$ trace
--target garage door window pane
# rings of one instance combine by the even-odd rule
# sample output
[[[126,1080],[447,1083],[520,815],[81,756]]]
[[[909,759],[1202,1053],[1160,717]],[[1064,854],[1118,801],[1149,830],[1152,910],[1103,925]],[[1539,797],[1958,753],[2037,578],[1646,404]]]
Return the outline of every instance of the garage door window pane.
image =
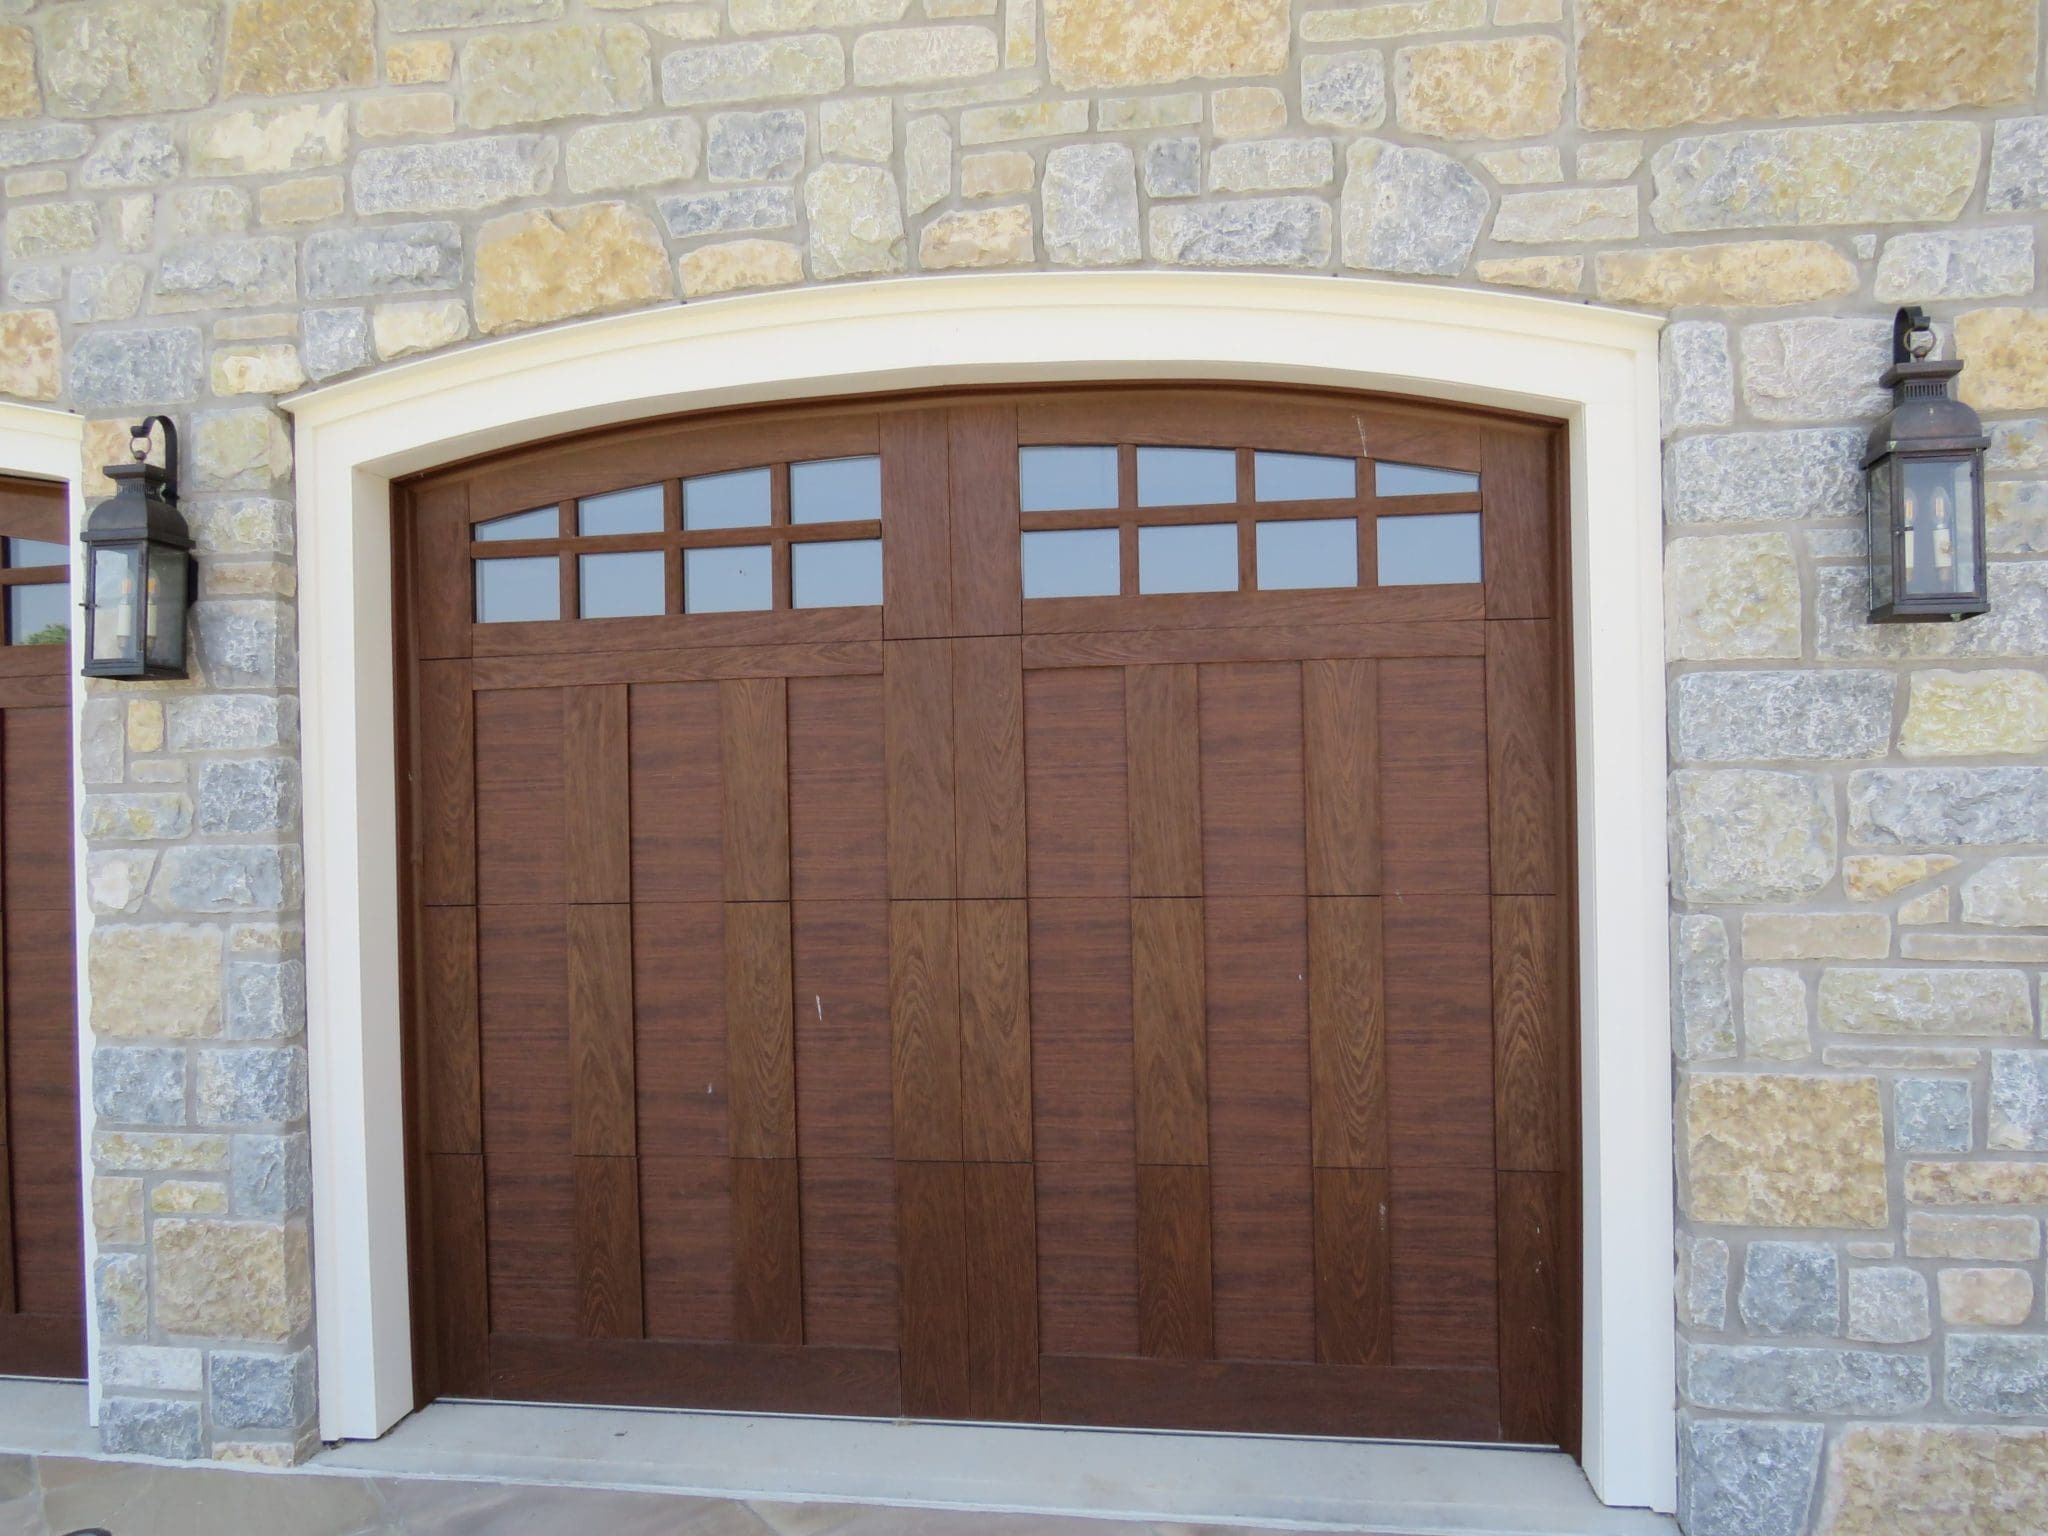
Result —
[[[1062,531],[1028,532],[1022,535],[1021,551],[1023,595],[1028,598],[1115,596],[1120,592],[1119,535],[1115,528]]]
[[[1137,449],[1138,504],[1145,507],[1164,506],[1226,504],[1236,502],[1236,451],[1228,449],[1148,447]]]
[[[883,595],[882,542],[878,539],[797,544],[792,547],[792,603],[796,609],[880,605]]]
[[[550,621],[560,619],[560,571],[558,559],[549,557],[485,560],[476,562],[476,618],[479,623]]]
[[[70,612],[68,584],[17,585],[6,590],[6,639],[8,644],[18,646],[62,643],[68,640]]]
[[[691,478],[683,481],[684,528],[694,530],[768,525],[771,519],[770,472],[766,467]]]
[[[1376,494],[1384,497],[1414,495],[1473,493],[1479,490],[1480,478],[1474,473],[1395,462],[1376,462],[1374,466]]]
[[[1138,590],[1143,594],[1234,591],[1238,588],[1237,531],[1236,524],[1207,524],[1178,527],[1152,527],[1139,529]]]
[[[1110,446],[1027,447],[1020,450],[1020,505],[1023,512],[1112,509],[1118,505],[1117,449]]]
[[[660,615],[665,609],[664,555],[657,551],[586,555],[579,557],[580,611],[582,618]]]
[[[1285,590],[1356,587],[1357,583],[1357,520],[1352,518],[1259,523],[1256,530],[1257,584],[1261,590]]]
[[[5,542],[5,565],[13,569],[44,568],[67,565],[69,560],[69,550],[65,544],[24,538],[8,538]]]
[[[791,520],[797,524],[878,519],[882,516],[881,479],[879,457],[871,456],[792,464],[791,469]]]
[[[685,550],[685,612],[704,613],[766,610],[772,607],[772,560],[769,546]]]
[[[1383,517],[1378,520],[1378,579],[1381,586],[1468,583],[1478,583],[1482,577],[1480,515],[1476,513]]]
[[[486,542],[550,538],[558,537],[560,530],[560,516],[558,507],[548,507],[489,520],[475,525],[472,531],[473,540]]]
[[[1357,493],[1357,461],[1344,457],[1259,451],[1255,457],[1255,498],[1261,502],[1353,498]]]
[[[662,532],[664,519],[663,492],[661,486],[646,486],[584,499],[579,504],[579,532],[585,536],[603,536]]]

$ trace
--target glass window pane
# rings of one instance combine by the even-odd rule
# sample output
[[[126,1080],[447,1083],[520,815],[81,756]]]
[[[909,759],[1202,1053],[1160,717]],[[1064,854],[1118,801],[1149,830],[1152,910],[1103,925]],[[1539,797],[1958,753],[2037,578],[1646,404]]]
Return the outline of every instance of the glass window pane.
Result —
[[[880,460],[876,455],[793,464],[791,468],[791,521],[798,524],[837,521],[879,519],[882,515]]]
[[[561,531],[559,507],[546,507],[486,521],[475,525],[472,530],[472,538],[477,541],[502,541],[557,537]]]
[[[1468,583],[1478,583],[1482,577],[1480,515],[1475,512],[1384,517],[1378,519],[1378,578],[1380,586]]]
[[[769,610],[773,605],[772,562],[769,545],[685,550],[684,603],[686,613],[707,613]]]
[[[770,472],[766,467],[691,478],[683,480],[684,528],[695,530],[769,525],[771,518],[771,493]]]
[[[7,643],[11,645],[57,644],[67,641],[70,618],[69,587],[63,583],[18,586],[7,589]]]
[[[661,532],[664,519],[663,488],[655,484],[582,499],[578,508],[579,532],[585,536],[602,536]]]
[[[1413,495],[1471,493],[1479,490],[1480,478],[1474,473],[1392,462],[1374,462],[1375,493],[1382,497]]]
[[[549,621],[560,619],[560,568],[556,556],[476,561],[476,622],[483,623]]]
[[[1021,541],[1022,589],[1024,598],[1115,596],[1120,592],[1120,546],[1118,530],[1111,528],[1063,531],[1025,532]]]
[[[1020,448],[1020,507],[1024,512],[1111,509],[1118,505],[1117,449],[1112,446],[1056,446]]]
[[[879,605],[883,600],[882,543],[880,539],[794,544],[792,548],[792,603],[795,608],[862,606]]]
[[[1972,590],[1975,581],[1974,520],[1971,514],[1971,473],[1969,460],[1902,459],[1905,529],[1901,544],[1903,592],[1909,596]]]
[[[94,548],[91,592],[94,605],[90,633],[93,661],[132,661],[139,658],[141,638],[138,632],[141,605],[138,599],[141,556],[139,545]]]
[[[586,555],[579,556],[579,611],[582,618],[658,615],[665,611],[664,555],[658,551]]]
[[[1259,451],[1254,457],[1256,500],[1265,501],[1344,499],[1355,497],[1357,488],[1356,460],[1344,457]]]
[[[1178,527],[1151,527],[1139,529],[1138,591],[1145,594],[1232,591],[1238,589],[1237,528],[1235,524],[1207,524]]]
[[[40,568],[67,565],[69,560],[69,550],[65,544],[22,538],[10,538],[5,540],[5,565],[13,569]]]
[[[1153,447],[1142,447],[1137,450],[1138,505],[1147,507],[1158,506],[1226,504],[1237,501],[1235,450],[1228,449]]]
[[[149,557],[146,609],[145,658],[149,665],[177,669],[184,665],[186,597],[190,560],[185,551],[152,546]]]
[[[1357,586],[1357,520],[1353,518],[1260,523],[1256,526],[1257,586],[1264,591],[1321,588],[1347,588]]]

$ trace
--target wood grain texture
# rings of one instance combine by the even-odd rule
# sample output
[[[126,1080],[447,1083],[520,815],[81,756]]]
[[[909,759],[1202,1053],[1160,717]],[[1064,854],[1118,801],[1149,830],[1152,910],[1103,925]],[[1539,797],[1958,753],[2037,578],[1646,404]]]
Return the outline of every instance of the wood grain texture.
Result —
[[[473,606],[467,483],[459,480],[421,487],[411,492],[407,510],[410,534],[411,608],[415,654],[423,660],[466,656],[470,652]]]
[[[641,1230],[637,1160],[629,1156],[580,1156],[575,1159],[575,1244],[579,1302],[578,1333],[589,1338],[638,1338],[642,1336]]]
[[[797,1154],[791,970],[790,909],[778,903],[728,902],[724,912],[730,1149],[735,1159],[789,1159]]]
[[[890,1011],[890,952],[888,904],[877,902],[805,902],[793,908],[796,1080],[800,1146],[806,1158],[891,1158],[894,1154],[894,1084]]]
[[[421,1042],[425,1085],[424,1130],[430,1152],[479,1154],[483,1149],[478,1026],[477,926],[474,907],[421,907],[417,924],[418,1036]]]
[[[1216,1356],[1227,1360],[1315,1360],[1314,1275],[1312,1171],[1305,1158],[1293,1165],[1225,1161],[1219,1156],[1209,1169],[1212,1215],[1212,1261]]]
[[[1200,672],[1201,766],[1204,886],[1207,895],[1300,894],[1306,890],[1301,668],[1291,663],[1205,665]]]
[[[1559,890],[1563,825],[1559,789],[1562,766],[1559,749],[1562,724],[1554,627],[1549,621],[1507,621],[1487,624],[1486,713],[1492,888],[1501,893],[1551,894]]]
[[[435,1309],[433,1327],[441,1392],[452,1394],[479,1390],[486,1367],[488,1296],[483,1159],[479,1156],[431,1154],[426,1159],[428,1200],[431,1206]]]
[[[629,693],[629,791],[631,824],[631,879],[633,899],[642,902],[720,901],[725,894],[723,757],[719,684],[712,682],[634,684]]]
[[[1503,1428],[1508,1439],[1540,1444],[1559,1444],[1565,1432],[1563,1376],[1566,1370],[1564,1315],[1566,1296],[1562,1247],[1566,1239],[1562,1174],[1502,1171],[1497,1180],[1500,1360]]]
[[[629,905],[573,906],[567,909],[567,959],[571,1060],[572,1150],[579,1156],[630,1157],[637,1149],[635,1122],[632,917]]]
[[[789,683],[789,806],[792,891],[796,898],[878,898],[886,893],[886,810],[881,677],[792,678]]]
[[[732,1162],[733,1331],[741,1342],[793,1345],[803,1343],[803,1265],[800,1235],[799,1170],[795,1159],[735,1157]]]
[[[1007,403],[960,406],[949,414],[953,635],[1016,635],[1019,627],[1021,580],[1018,529],[1018,460],[1014,406]],[[991,891],[971,894],[1022,894]]]
[[[422,661],[415,672],[417,778],[411,801],[419,900],[425,906],[470,904],[477,900],[475,746],[474,699],[467,660]]]
[[[1335,658],[1483,656],[1485,624],[1475,620],[1426,620],[1301,624],[1264,623],[1245,627],[1116,631],[1071,630],[1027,633],[1020,644],[1026,669],[1088,668],[1119,665],[1277,662]]]
[[[967,1292],[970,1417],[1029,1421],[1037,1416],[1039,1347],[1035,1197],[1032,1170],[1027,1164],[969,1162],[963,1166]]]
[[[889,895],[901,899],[949,899],[956,894],[953,719],[951,641],[941,640],[887,643],[884,656],[884,695]]]
[[[475,745],[476,899],[480,904],[559,904],[566,901],[563,751],[564,697],[560,689],[533,688],[476,695],[474,717]]]
[[[1207,1359],[1215,1354],[1215,1325],[1211,1268],[1210,1178],[1208,1168],[1197,1166],[1141,1166],[1138,1170],[1137,1203],[1137,1245],[1139,1348],[1144,1355],[1182,1359]]]
[[[939,410],[892,413],[882,419],[880,438],[886,534],[884,542],[885,635],[890,638],[938,637],[952,634],[952,547],[947,413]]]
[[[644,1328],[647,1338],[719,1342],[735,1340],[734,1301],[733,1199],[731,1165],[722,1153],[716,1156],[642,1155],[639,1159]]]
[[[4,1022],[6,1113],[12,1204],[11,1233],[15,1304],[21,1313],[52,1319],[51,1327],[83,1343],[82,1299],[85,1294],[80,1188],[78,1021],[74,968],[67,959],[76,953],[72,913],[68,907],[16,909],[8,913],[0,940],[0,966],[9,994]],[[68,782],[60,780],[60,791],[68,800]],[[50,964],[51,956],[66,957],[65,963]]]
[[[963,1175],[959,1162],[897,1162],[897,1238],[899,1243],[903,1411],[913,1417],[965,1418],[971,1411],[966,1243]]]
[[[1392,1363],[1392,1259],[1389,1180],[1385,1169],[1320,1167],[1314,1173],[1314,1249],[1317,1359],[1332,1365],[1384,1365]]]
[[[1406,1366],[1463,1366],[1495,1358],[1498,1343],[1495,1175],[1489,1170],[1430,1166],[1404,1167],[1397,1164],[1389,1173],[1394,1322],[1394,1363]]]
[[[1554,612],[1556,535],[1551,506],[1549,453],[1558,433],[1553,429],[1503,423],[1488,428],[1482,439],[1482,473],[1485,596],[1488,619],[1546,618]]]
[[[880,624],[873,608],[734,615],[689,615],[691,645],[671,630],[636,630],[636,626],[667,624],[664,620],[623,619],[599,621],[609,644],[607,649],[561,652],[549,648],[562,644],[556,625],[491,625],[484,638],[500,650],[479,652],[472,666],[473,685],[480,691],[620,683],[652,685],[710,681],[875,674],[880,668]],[[512,631],[534,631],[530,643],[514,645]]]
[[[1375,662],[1354,660],[1309,660],[1302,665],[1304,733],[1307,888],[1314,895],[1368,895],[1380,889],[1378,806],[1378,676]]]
[[[1308,901],[1308,991],[1313,1157],[1317,1167],[1384,1168],[1388,1161],[1387,1079],[1380,900],[1367,897],[1318,897]]]
[[[708,1411],[763,1412],[893,1418],[901,1409],[895,1349],[661,1341],[585,1340],[539,1337],[494,1337],[490,1343],[488,1372],[474,1395],[491,1398],[651,1407],[692,1407]]]
[[[1124,675],[1128,764],[1130,835],[1131,889],[1134,896],[1199,896],[1202,892],[1203,837],[1200,727],[1196,667],[1181,665],[1127,667]]]
[[[1140,1343],[1136,1256],[1137,1244],[1136,1169],[1130,1162],[1060,1163],[1042,1159],[1035,1165],[1039,1303],[1041,1350],[1046,1354],[1136,1355]]]
[[[723,904],[717,902],[661,903],[642,901],[633,906],[632,949],[634,1012],[633,1074],[638,1148],[643,1157],[725,1159],[732,1147],[728,1125],[729,1069]]]
[[[1033,898],[1069,896],[1125,896],[1129,890],[1124,681],[1119,669],[1101,669],[1025,673],[1025,759],[1029,889]]]
[[[1492,903],[1492,966],[1496,1167],[1504,1170],[1563,1171],[1569,1159],[1564,1096],[1566,1054],[1563,969],[1563,915],[1559,897],[1495,896]]]
[[[1494,1166],[1493,1057],[1489,898],[1478,896],[1434,896],[1382,901],[1389,1160],[1392,1165],[1490,1169]]]
[[[720,683],[724,825],[724,893],[728,901],[785,902],[789,895],[789,850],[787,724],[787,683],[781,678],[747,678]]]
[[[1032,1152],[1030,971],[1027,904],[1022,901],[964,901],[957,903],[961,1125],[962,1155],[975,1162],[1029,1162]]]
[[[623,684],[566,689],[564,708],[564,766],[567,899],[573,903],[623,903],[632,900],[628,733],[628,690]]]
[[[1013,637],[955,640],[953,644],[954,803],[958,893],[963,898],[1012,898],[1026,895],[1023,687],[1019,642]]]
[[[955,903],[943,901],[898,901],[890,903],[890,1004],[895,1156],[900,1160],[960,1161],[962,1145],[961,1040]]]
[[[1130,1165],[1135,1162],[1135,1103],[1129,912],[1127,901],[1032,900],[1030,907],[1033,1126],[1035,1155],[1041,1166],[1048,1162]]]
[[[1486,705],[1483,663],[1461,659],[1384,661],[1379,665],[1380,753],[1380,810],[1384,891],[1388,894],[1489,890]]]
[[[1210,898],[1204,902],[1204,948],[1208,1043],[1209,1160],[1307,1168],[1311,1160],[1307,921],[1306,904],[1301,897]]]
[[[809,1346],[875,1346],[897,1351],[900,1332],[896,1165],[887,1158],[804,1157],[801,1164],[804,1336]]]
[[[1131,902],[1132,1030],[1133,1034],[1137,1157],[1141,1164],[1202,1164],[1208,1161],[1208,1087],[1202,902],[1184,898],[1139,898]]]

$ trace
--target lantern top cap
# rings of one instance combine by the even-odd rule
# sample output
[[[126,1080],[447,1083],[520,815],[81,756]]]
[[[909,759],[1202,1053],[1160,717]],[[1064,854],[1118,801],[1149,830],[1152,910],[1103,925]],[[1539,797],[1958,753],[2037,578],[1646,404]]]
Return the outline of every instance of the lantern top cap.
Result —
[[[1980,450],[1988,445],[1979,416],[1970,406],[1953,398],[1952,382],[1965,366],[1960,360],[1938,360],[1931,356],[1938,338],[1924,311],[1912,305],[1896,311],[1893,332],[1893,361],[1880,378],[1880,385],[1893,391],[1893,408],[1871,431],[1864,462],[1866,468],[1885,454],[1897,452],[1945,453]]]
[[[106,465],[102,472],[117,485],[117,494],[96,506],[86,521],[83,536],[89,542],[111,542],[140,539],[188,550],[193,543],[188,527],[177,508],[178,484],[178,447],[175,426],[167,417],[153,416],[130,429],[130,449],[134,462]],[[162,426],[165,442],[165,463],[162,467],[146,462],[155,426]]]

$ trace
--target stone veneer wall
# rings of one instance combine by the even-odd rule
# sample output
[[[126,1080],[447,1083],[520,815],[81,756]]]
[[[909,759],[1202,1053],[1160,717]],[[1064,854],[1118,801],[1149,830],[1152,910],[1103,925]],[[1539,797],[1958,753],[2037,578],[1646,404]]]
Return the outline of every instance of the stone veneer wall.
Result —
[[[179,414],[203,570],[192,683],[96,689],[79,727],[90,863],[95,1222],[105,1444],[115,1451],[289,1461],[313,1439],[290,439],[277,396],[413,354],[577,316],[763,286],[976,267],[1246,267],[1492,284],[1672,311],[1664,347],[1671,722],[1684,1515],[1693,1536],[2037,1530],[2048,1524],[2048,1326],[2041,1303],[2048,1085],[2037,999],[2048,921],[2048,316],[2035,253],[2048,197],[2039,0],[1412,0],[684,0],[0,0],[0,394],[67,405],[89,417],[88,467],[121,453],[124,423],[147,406]],[[1870,628],[1861,615],[1858,458],[1899,303],[1928,304],[1993,430],[1992,614],[1967,624]]]

